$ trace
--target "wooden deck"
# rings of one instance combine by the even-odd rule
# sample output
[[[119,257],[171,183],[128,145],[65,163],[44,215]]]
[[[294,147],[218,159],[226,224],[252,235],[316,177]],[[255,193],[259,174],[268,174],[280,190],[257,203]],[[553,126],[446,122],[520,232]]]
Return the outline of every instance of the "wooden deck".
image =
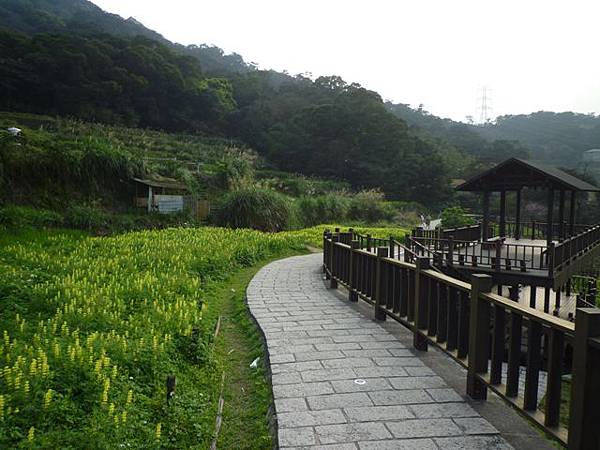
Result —
[[[565,292],[560,292],[559,301],[559,307],[556,308],[556,292],[550,288],[549,309],[549,313],[553,313],[557,309],[558,317],[566,320],[570,320],[569,313],[574,317],[576,306],[576,293],[572,293],[568,297]],[[519,291],[519,303],[526,306],[530,306],[530,298],[531,286],[522,286]],[[541,288],[536,289],[535,309],[544,312],[545,298],[545,289]],[[503,286],[501,295],[509,298],[509,287]],[[498,292],[497,286],[494,285],[493,292]]]

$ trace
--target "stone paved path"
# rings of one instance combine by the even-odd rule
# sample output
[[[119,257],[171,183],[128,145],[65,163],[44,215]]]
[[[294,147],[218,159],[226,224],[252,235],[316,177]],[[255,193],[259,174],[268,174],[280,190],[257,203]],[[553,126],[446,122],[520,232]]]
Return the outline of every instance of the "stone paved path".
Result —
[[[512,449],[495,428],[475,411],[433,371],[392,335],[377,324],[353,309],[324,287],[321,270],[322,254],[314,254],[277,261],[263,268],[252,281],[247,289],[248,307],[265,334],[271,364],[273,391],[278,424],[279,447],[283,449],[379,450],[388,449]]]

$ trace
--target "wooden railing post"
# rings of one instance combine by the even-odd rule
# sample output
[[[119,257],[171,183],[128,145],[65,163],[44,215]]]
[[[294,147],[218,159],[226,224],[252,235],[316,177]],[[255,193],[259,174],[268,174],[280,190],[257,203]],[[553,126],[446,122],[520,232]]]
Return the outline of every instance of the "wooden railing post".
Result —
[[[323,268],[322,266],[323,273],[326,273],[327,271],[326,269],[327,265],[326,256],[327,258],[326,244],[327,244],[326,240],[327,240],[328,231],[326,228],[323,232]]]
[[[590,345],[589,338],[600,337],[600,309],[592,308],[577,308],[575,316],[575,332],[573,342],[573,370],[572,374],[568,446],[569,450],[597,449],[600,441],[600,410],[598,406],[600,402],[600,349]]]
[[[332,237],[330,252],[330,271],[331,275],[329,288],[334,289],[338,289],[338,283],[335,278],[336,274],[335,272],[337,264],[335,256],[335,250],[336,248],[335,243],[340,242],[340,236],[338,231]]]
[[[453,265],[454,244],[454,239],[451,235],[448,239],[448,247],[447,262],[449,265]]]
[[[358,302],[358,294],[356,289],[354,277],[355,267],[355,250],[359,248],[360,244],[358,240],[352,240],[350,245],[351,247],[349,254],[349,288],[348,286],[349,294],[349,298],[348,298],[350,302]]]
[[[502,246],[502,242],[501,240],[497,240],[495,244],[495,257],[494,264],[493,266],[494,270],[499,271],[501,270],[501,258]]]
[[[323,254],[324,262],[323,262],[326,281],[330,279],[331,263],[331,244],[330,240],[332,239],[332,235],[330,231],[326,230],[324,237],[323,247],[324,251],[324,256]]]
[[[372,250],[372,236],[369,234],[367,234],[367,251],[371,252],[370,251]]]
[[[488,359],[490,332],[490,303],[479,298],[481,293],[490,293],[492,286],[492,279],[489,275],[477,274],[473,274],[471,278],[469,337],[468,368],[467,379],[467,394],[472,398],[476,400],[485,400],[487,397],[487,388],[485,383],[478,379],[478,375],[487,373],[488,367]]]
[[[417,257],[414,283],[414,327],[413,346],[420,351],[427,351],[427,340],[419,330],[425,329],[427,325],[427,299],[428,292],[427,283],[423,278],[422,271],[430,269],[430,261],[428,257]]]
[[[387,257],[388,257],[388,247],[378,247],[376,251],[377,256],[376,269],[375,301],[375,319],[381,321],[385,321],[387,316],[382,306],[384,304],[383,299],[383,286],[387,286],[387,282],[386,275],[382,268],[382,264],[381,259]]]
[[[548,267],[548,273],[550,277],[553,277],[555,261],[555,243],[551,243],[548,247],[547,249]]]

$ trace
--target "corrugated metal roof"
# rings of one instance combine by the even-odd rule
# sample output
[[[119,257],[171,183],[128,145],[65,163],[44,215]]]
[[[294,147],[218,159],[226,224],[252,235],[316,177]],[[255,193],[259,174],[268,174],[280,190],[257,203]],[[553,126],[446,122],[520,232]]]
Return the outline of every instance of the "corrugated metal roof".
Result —
[[[188,186],[176,180],[162,177],[160,180],[148,179],[133,178],[133,180],[142,184],[149,186],[158,188],[162,188],[182,190],[188,190]]]
[[[494,167],[470,179],[455,188],[456,190],[465,191],[481,191],[488,186],[492,189],[496,186],[504,184],[506,189],[528,186],[537,186],[532,177],[531,184],[528,184],[526,179],[514,181],[514,186],[511,186],[510,181],[504,181],[498,174],[498,172],[510,172],[510,165],[515,165],[515,171],[525,168],[545,179],[549,183],[566,190],[587,191],[600,191],[599,188],[587,182],[573,176],[560,169],[537,162],[515,158],[511,158]]]

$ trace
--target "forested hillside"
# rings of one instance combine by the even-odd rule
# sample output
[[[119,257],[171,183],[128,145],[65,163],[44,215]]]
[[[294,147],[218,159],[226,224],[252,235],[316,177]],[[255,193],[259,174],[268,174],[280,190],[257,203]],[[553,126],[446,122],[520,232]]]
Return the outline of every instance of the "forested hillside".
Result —
[[[511,115],[498,117],[495,122],[475,129],[481,136],[490,139],[505,139],[509,136],[520,141],[530,149],[533,157],[551,164],[580,169],[582,153],[587,150],[600,147],[600,116],[567,112],[558,113],[541,111],[527,115]]]
[[[117,15],[108,13],[87,0],[0,0],[0,26],[27,34],[44,33],[65,33],[78,34],[103,33],[126,38],[141,36],[157,41],[181,52],[201,60],[204,71],[216,74],[246,72],[254,69],[253,65],[245,63],[241,56],[235,53],[227,55],[217,47],[206,45],[195,45],[185,46],[171,42],[158,33],[147,28],[133,18],[124,19]]]
[[[312,79],[269,71],[256,70],[235,55],[224,58],[220,50],[201,46],[185,48],[168,42],[134,22],[106,14],[84,0],[64,0],[57,4],[40,0],[16,3],[11,0],[0,3],[10,13],[0,16],[0,24],[6,28],[0,35],[0,50],[3,58],[0,68],[0,109],[74,117],[93,122],[187,132],[237,139],[252,147],[276,169],[347,180],[353,188],[381,188],[389,198],[420,202],[439,207],[449,198],[449,178],[454,175],[444,148],[429,137],[411,131],[404,122],[388,112],[378,94],[334,76]],[[221,60],[220,69],[215,69],[214,60]]]
[[[582,153],[587,150],[600,147],[600,116],[596,115],[567,112],[558,113],[541,111],[527,115],[514,115],[500,116],[494,121],[484,125],[474,125],[441,118],[429,113],[422,108],[414,109],[407,105],[386,103],[387,108],[410,125],[447,142],[471,155],[475,155],[482,160],[499,161],[510,156],[527,157],[553,165],[571,168],[580,169]]]
[[[420,129],[431,135],[448,143],[458,149],[485,162],[499,162],[510,157],[528,158],[530,153],[527,147],[523,146],[518,140],[508,135],[483,137],[477,128],[464,123],[438,117],[429,113],[422,108],[414,109],[404,104],[394,104],[387,102],[386,107],[398,117],[404,120],[413,127]]]

